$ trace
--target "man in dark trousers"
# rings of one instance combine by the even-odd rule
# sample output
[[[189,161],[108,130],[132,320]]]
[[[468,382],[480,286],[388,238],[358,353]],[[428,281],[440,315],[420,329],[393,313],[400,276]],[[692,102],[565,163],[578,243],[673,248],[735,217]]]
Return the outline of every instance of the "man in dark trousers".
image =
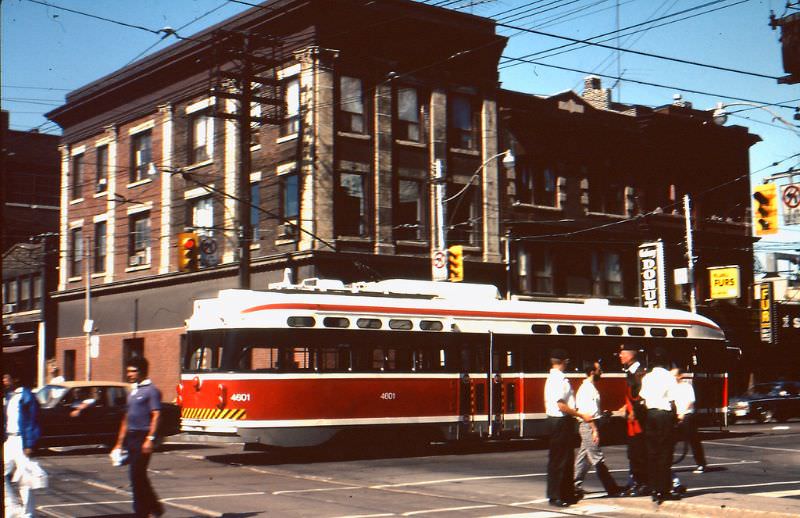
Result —
[[[650,490],[647,484],[647,453],[644,429],[646,418],[646,409],[639,395],[642,379],[645,373],[645,369],[637,359],[638,347],[631,344],[623,344],[620,348],[619,358],[626,376],[626,386],[625,403],[622,409],[626,415],[628,444],[627,452],[629,461],[629,481],[625,492],[630,496],[648,495]]]
[[[130,481],[133,489],[133,503],[134,513],[137,518],[157,517],[163,514],[164,510],[148,479],[147,468],[153,451],[161,410],[161,394],[148,377],[148,361],[141,357],[132,357],[126,363],[126,374],[128,381],[135,384],[128,397],[126,414],[122,420],[115,449],[126,448],[128,452]]]
[[[652,489],[652,499],[659,504],[665,500],[679,498],[679,495],[672,495],[670,491],[672,483],[671,469],[674,447],[674,441],[673,434],[675,423],[674,401],[677,385],[676,379],[667,369],[669,365],[666,353],[662,348],[656,348],[650,356],[651,370],[643,377],[640,394],[647,408],[646,434],[649,475],[648,479]]]
[[[576,501],[573,482],[574,476],[574,447],[577,437],[577,426],[576,417],[588,422],[592,419],[589,415],[581,414],[576,410],[573,390],[564,374],[568,361],[568,355],[563,349],[552,350],[550,360],[552,367],[546,380],[544,390],[545,408],[550,436],[547,474],[547,495],[549,505],[557,507],[567,507]]]

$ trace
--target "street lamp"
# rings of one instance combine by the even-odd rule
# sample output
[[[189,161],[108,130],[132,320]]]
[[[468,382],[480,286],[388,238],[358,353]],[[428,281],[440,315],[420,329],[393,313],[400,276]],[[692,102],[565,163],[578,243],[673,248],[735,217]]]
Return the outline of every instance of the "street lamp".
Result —
[[[432,272],[433,280],[446,280],[442,268],[437,268],[436,255],[445,254],[447,249],[446,238],[447,217],[446,204],[451,201],[456,199],[464,193],[491,161],[503,156],[502,163],[505,168],[513,168],[515,164],[515,158],[513,152],[509,149],[493,155],[486,159],[475,171],[464,187],[455,194],[449,197],[446,196],[446,181],[447,177],[443,160],[435,159],[433,166],[433,177],[435,202],[434,207],[434,224],[435,228],[432,264]]]
[[[794,133],[800,136],[800,132],[797,126],[793,124],[766,106],[754,103],[746,102],[738,102],[726,103],[718,102],[714,110],[712,115],[714,123],[722,127],[727,122],[729,113],[725,109],[734,106],[746,106],[763,110],[767,112],[773,117],[773,121],[778,121],[790,128]]]

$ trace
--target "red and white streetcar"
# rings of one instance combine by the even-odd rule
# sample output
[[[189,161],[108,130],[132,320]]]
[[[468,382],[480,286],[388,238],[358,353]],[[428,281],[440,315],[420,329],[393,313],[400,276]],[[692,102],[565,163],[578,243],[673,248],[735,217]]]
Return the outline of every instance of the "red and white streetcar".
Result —
[[[515,438],[542,436],[544,419],[543,385],[549,368],[549,351],[556,347],[569,350],[572,360],[569,376],[577,389],[585,365],[600,359],[607,374],[599,384],[605,408],[618,410],[623,404],[625,381],[615,354],[623,341],[639,344],[645,364],[647,352],[657,345],[667,348],[675,364],[692,373],[698,400],[697,408],[707,422],[723,423],[727,398],[724,332],[712,321],[699,315],[677,310],[614,306],[597,299],[582,304],[503,300],[494,286],[406,280],[393,280],[345,285],[339,281],[310,279],[297,284],[280,283],[265,291],[223,289],[216,298],[195,301],[193,316],[187,321],[187,343],[178,395],[184,433],[239,434],[246,444],[290,447],[321,444],[341,432],[395,431],[409,437],[415,433],[430,440],[457,440],[476,437]]]

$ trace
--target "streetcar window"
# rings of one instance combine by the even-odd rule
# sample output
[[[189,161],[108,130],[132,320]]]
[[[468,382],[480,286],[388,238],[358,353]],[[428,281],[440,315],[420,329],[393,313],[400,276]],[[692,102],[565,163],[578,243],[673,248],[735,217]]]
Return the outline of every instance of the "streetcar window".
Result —
[[[639,337],[645,336],[646,333],[644,328],[638,327],[629,327],[628,329],[628,333],[630,336],[634,336]]]
[[[329,347],[321,348],[319,353],[320,359],[320,368],[324,371],[329,371],[340,372],[352,370],[351,355],[350,349],[348,345],[341,345],[336,347]]]
[[[667,335],[667,330],[663,328],[651,328],[650,332],[651,336],[656,337],[666,337]]]
[[[587,335],[599,335],[600,333],[600,328],[597,326],[582,326],[581,331],[582,334]]]
[[[384,370],[384,365],[386,358],[384,351],[381,349],[373,349],[372,354],[372,369],[382,371]]]
[[[365,329],[379,329],[383,326],[379,319],[375,319],[359,318],[356,323],[358,328]]]
[[[389,322],[390,329],[397,330],[411,330],[413,326],[411,321],[407,320],[391,319]]]
[[[285,371],[311,370],[311,353],[309,348],[305,347],[281,347],[279,354],[279,369]]]
[[[516,383],[508,383],[506,386],[505,396],[506,402],[506,408],[508,413],[517,413],[517,404]]]
[[[188,369],[193,370],[204,371],[216,369],[220,368],[220,360],[219,347],[213,346],[201,346],[194,350],[190,358]]]
[[[551,326],[546,324],[534,324],[531,326],[533,334],[550,334],[551,332]]]
[[[623,330],[621,327],[617,326],[606,326],[605,331],[606,335],[613,336],[622,336],[623,334]]]
[[[413,370],[417,372],[432,372],[444,370],[447,360],[447,355],[444,349],[427,349],[417,349],[413,351]]]
[[[672,336],[676,338],[684,338],[688,337],[688,331],[685,329],[672,329],[671,332]]]
[[[294,316],[292,317],[288,317],[287,322],[288,327],[315,327],[315,319],[312,317],[302,317]]]
[[[347,328],[350,324],[349,319],[341,317],[325,317],[323,320],[323,324],[325,327],[340,328]]]
[[[254,370],[274,370],[278,368],[279,360],[278,348],[263,348],[257,347],[252,349],[251,358],[251,368]]]
[[[440,331],[443,329],[443,325],[441,321],[437,321],[421,320],[419,326],[421,330],[430,331]]]
[[[576,327],[572,325],[558,325],[556,329],[558,334],[576,334]]]

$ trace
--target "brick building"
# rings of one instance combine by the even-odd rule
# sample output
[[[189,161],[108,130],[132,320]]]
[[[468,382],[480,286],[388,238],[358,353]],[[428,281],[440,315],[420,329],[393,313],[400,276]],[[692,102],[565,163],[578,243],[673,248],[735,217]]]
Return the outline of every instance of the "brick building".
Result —
[[[9,129],[9,113],[4,110],[0,112],[0,172],[2,183],[2,228],[0,235],[2,258],[2,298],[3,336],[2,340],[3,362],[13,361],[24,366],[23,378],[32,383],[36,378],[39,361],[38,349],[40,324],[45,322],[54,327],[56,318],[53,305],[46,294],[56,288],[55,249],[48,234],[55,234],[58,230],[59,206],[59,171],[58,136],[31,131],[18,131]],[[41,358],[53,353],[55,334],[45,331],[44,341],[46,345]]]
[[[646,191],[646,182],[625,181],[622,208],[594,207],[596,182],[584,193],[579,173],[554,176],[558,205],[549,208],[517,197],[535,192],[520,184],[522,168],[506,171],[499,157],[507,147],[532,164],[541,157],[542,145],[554,158],[571,159],[582,145],[592,149],[585,159],[602,162],[627,155],[628,139],[636,139],[637,155],[625,167],[631,179],[650,166],[653,183],[676,170],[649,159],[650,147],[669,146],[709,135],[736,147],[725,160],[737,167],[718,171],[725,179],[747,169],[747,151],[752,138],[740,129],[705,127],[699,119],[708,113],[673,106],[632,115],[593,105],[573,93],[543,99],[498,89],[497,65],[505,43],[490,20],[406,0],[365,3],[352,0],[277,0],[252,9],[69,94],[66,103],[48,116],[64,128],[62,147],[61,275],[56,296],[61,314],[56,357],[66,373],[81,379],[86,373],[87,337],[83,329],[86,271],[91,278],[91,319],[101,344],[91,365],[92,377],[120,379],[125,356],[142,353],[153,361],[155,382],[167,387],[177,379],[184,322],[194,300],[240,284],[239,258],[250,253],[251,285],[256,290],[280,279],[288,267],[297,279],[320,277],[351,281],[401,277],[430,279],[432,254],[437,246],[433,170],[443,172],[448,195],[446,243],[464,245],[466,281],[506,285],[503,238],[510,231],[514,250],[511,285],[517,293],[563,298],[599,296],[591,290],[531,289],[530,251],[522,240],[535,235],[525,226],[528,219],[581,218],[579,226],[628,219],[641,228],[633,190]],[[207,251],[198,272],[178,272],[177,235],[189,229],[197,233]],[[619,252],[622,286],[604,291],[614,302],[635,302],[635,247]],[[253,66],[252,137],[240,133],[236,120],[245,66]],[[748,224],[740,220],[728,232],[748,247]],[[678,229],[681,220],[667,214],[665,228]],[[692,175],[685,172],[686,186],[674,193],[691,192]],[[704,144],[692,141],[688,164]],[[603,165],[596,173],[614,176],[618,170]],[[640,229],[625,241],[655,235]],[[549,129],[551,140],[536,140]],[[738,199],[748,201],[747,187]]]

